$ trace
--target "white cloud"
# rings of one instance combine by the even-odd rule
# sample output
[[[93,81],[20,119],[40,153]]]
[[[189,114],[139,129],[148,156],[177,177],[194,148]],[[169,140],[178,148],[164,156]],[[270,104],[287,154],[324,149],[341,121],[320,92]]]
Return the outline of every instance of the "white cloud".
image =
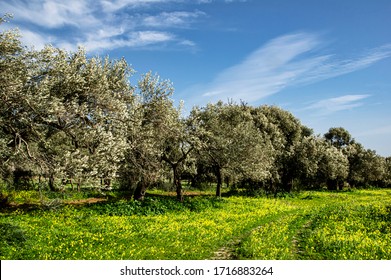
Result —
[[[391,56],[391,45],[386,45],[369,51],[366,55],[348,60],[344,59],[338,60],[333,54],[321,54],[317,53],[323,44],[322,40],[316,34],[308,33],[296,33],[278,37],[270,41],[252,53],[240,63],[222,71],[208,84],[195,86],[187,91],[185,95],[194,95],[189,105],[232,99],[237,101],[242,100],[250,102],[254,102],[271,95],[278,93],[284,89],[295,85],[312,83],[356,71],[372,65],[376,62]]]
[[[205,13],[200,11],[189,12],[185,11],[178,11],[174,12],[163,12],[158,15],[150,15],[143,18],[142,23],[147,26],[150,27],[165,28],[170,27],[181,28],[185,28],[189,26],[194,20],[200,17],[205,15]]]
[[[187,28],[205,14],[199,10],[193,11],[160,12],[156,14],[152,4],[166,4],[176,2],[182,2],[182,0],[117,0],[113,1],[99,0],[32,0],[28,1],[20,0],[11,0],[6,2],[0,0],[0,9],[14,15],[13,23],[20,26],[23,42],[28,45],[33,44],[38,50],[46,44],[51,44],[58,47],[74,50],[79,46],[83,46],[89,52],[108,50],[123,47],[140,47],[159,44],[171,43],[184,48],[194,48],[196,43],[186,38],[180,38],[169,30],[175,28]],[[138,8],[142,6],[147,13],[141,14],[129,13],[129,9]]]
[[[36,32],[34,32],[27,30],[23,30],[23,29],[19,32],[24,35],[23,36],[22,40],[24,45],[29,46],[34,46],[34,48],[38,49],[42,49],[47,43],[48,45],[48,38],[45,36]]]
[[[166,32],[148,31],[136,31],[128,34],[124,37],[116,38],[106,37],[108,38],[95,38],[92,36],[87,39],[89,40],[77,42],[77,45],[85,48],[90,51],[94,52],[104,50],[108,50],[125,47],[129,47],[133,48],[146,46],[175,40],[175,36],[171,34]],[[69,48],[71,46],[63,45],[63,47]]]
[[[103,0],[101,1],[100,1],[102,6],[105,11],[110,12],[114,12],[122,9],[127,7],[132,8],[141,7],[145,7],[153,4],[160,3],[182,2],[184,2],[181,0],[109,0]]]
[[[148,31],[141,31],[134,34],[133,39],[141,44],[148,44],[152,43],[163,42],[168,41],[174,39],[172,38],[174,37],[169,34],[164,32]]]
[[[338,111],[349,110],[363,105],[362,100],[372,96],[367,94],[361,94],[359,95],[345,95],[337,97],[326,99],[321,100],[313,103],[309,106],[304,109],[307,110],[316,110],[317,114],[324,115],[333,113]]]
[[[104,9],[109,12],[114,12],[118,10],[122,9],[126,7],[132,8],[143,7],[147,7],[152,5],[153,4],[162,3],[166,4],[171,3],[178,3],[193,2],[197,4],[208,4],[221,1],[222,0],[195,0],[191,1],[181,0],[100,0],[101,4]],[[223,2],[225,3],[240,2],[247,2],[247,0],[224,0]]]
[[[28,45],[33,45],[37,50],[48,44],[74,51],[79,46],[83,46],[88,52],[108,50],[123,47],[139,47],[160,44],[170,43],[182,48],[193,49],[197,46],[195,42],[186,38],[182,38],[171,31],[174,29],[193,28],[193,24],[197,23],[201,18],[207,15],[203,12],[198,10],[190,11],[173,11],[169,12],[156,9],[156,5],[173,8],[177,3],[186,3],[185,0],[61,0],[9,0],[0,2],[0,10],[13,14],[15,19],[11,22],[20,27],[23,42]],[[194,4],[202,5],[214,2],[214,1],[194,1]]]
[[[196,43],[190,40],[184,40],[180,42],[180,44],[185,46],[194,47],[196,46]]]
[[[0,7],[4,10],[14,15],[15,20],[20,21],[26,21],[45,28],[57,28],[65,25],[82,26],[91,26],[98,23],[98,19],[92,14],[95,1],[91,0],[83,0],[85,1],[71,0],[66,1],[58,0],[32,0],[30,1],[12,0],[5,3],[0,3]]]
[[[336,60],[333,61],[331,56],[327,59],[326,59],[324,64],[322,63],[318,65],[314,70],[301,80],[304,82],[313,82],[326,79],[335,77],[346,74],[363,69],[370,66],[375,63],[391,56],[391,44],[387,44],[378,48],[373,49],[369,51],[364,55],[360,57],[354,59]]]

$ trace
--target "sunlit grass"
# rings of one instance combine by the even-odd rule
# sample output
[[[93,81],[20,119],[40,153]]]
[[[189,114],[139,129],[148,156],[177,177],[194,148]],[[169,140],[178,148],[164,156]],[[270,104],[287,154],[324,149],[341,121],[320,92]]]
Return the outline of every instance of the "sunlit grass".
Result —
[[[144,203],[132,201],[119,201],[82,207],[66,206],[56,210],[18,211],[0,214],[0,224],[3,228],[10,227],[22,237],[16,240],[1,238],[0,259],[208,259],[213,257],[214,252],[234,239],[240,237],[241,241],[236,251],[238,258],[264,259],[391,259],[390,248],[391,244],[390,219],[391,192],[387,190],[367,190],[342,193],[316,192],[304,192],[292,198],[278,199],[265,198],[231,197],[219,199],[208,196],[187,198],[182,205],[171,198],[157,196],[150,198]]]
[[[242,243],[239,251],[244,258],[259,259],[336,259],[340,260],[379,259],[391,259],[391,192],[387,190],[368,190],[349,193],[310,193],[302,194],[302,202],[294,198],[294,204],[300,206],[298,210],[287,214],[283,217],[265,224],[254,230]]]

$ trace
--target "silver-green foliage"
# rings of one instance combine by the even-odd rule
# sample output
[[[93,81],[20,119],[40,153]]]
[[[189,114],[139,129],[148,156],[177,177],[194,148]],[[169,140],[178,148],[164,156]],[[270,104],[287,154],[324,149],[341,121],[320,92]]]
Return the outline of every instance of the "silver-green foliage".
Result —
[[[122,160],[125,145],[126,125],[129,121],[127,111],[132,110],[134,105],[133,89],[127,80],[132,71],[124,60],[114,61],[98,58],[88,58],[83,49],[71,53],[49,46],[40,51],[28,50],[22,47],[16,31],[1,32],[0,42],[1,58],[0,63],[1,81],[0,97],[1,101],[1,117],[0,122],[2,138],[1,145],[1,154],[3,158],[2,168],[11,171],[20,168],[34,171],[48,177],[57,176],[80,179],[98,177],[104,178],[114,176]]]
[[[127,190],[137,188],[137,198],[142,198],[147,186],[173,177],[179,199],[181,195],[181,177],[183,173],[196,177],[197,169],[213,174],[218,184],[218,196],[224,177],[233,183],[248,180],[269,186],[275,191],[280,190],[291,191],[294,180],[313,185],[339,183],[346,180],[352,184],[390,184],[390,161],[356,143],[344,128],[331,128],[322,138],[313,136],[312,131],[304,126],[290,113],[275,106],[252,107],[248,105],[220,102],[193,109],[188,117],[182,117],[181,105],[176,107],[172,98],[174,90],[170,82],[150,73],[144,74],[136,86],[131,86],[129,79],[133,72],[124,59],[118,60],[96,57],[89,57],[82,48],[72,53],[48,45],[39,51],[22,46],[18,32],[14,30],[0,31],[0,169],[2,179],[25,175],[47,178],[50,186],[54,189],[55,178],[71,179],[79,185],[86,180],[105,180],[118,179]],[[6,16],[0,19],[0,25],[6,21]]]
[[[220,195],[220,189],[223,177],[228,177],[235,182],[242,179],[263,180],[268,180],[271,176],[271,170],[274,160],[275,151],[268,136],[258,130],[254,123],[250,107],[246,105],[231,104],[224,104],[220,102],[216,104],[209,104],[205,107],[201,108],[195,108],[192,112],[192,118],[196,120],[196,126],[198,130],[198,134],[203,143],[199,151],[200,161],[209,166],[217,178],[218,183],[217,190],[217,195]]]

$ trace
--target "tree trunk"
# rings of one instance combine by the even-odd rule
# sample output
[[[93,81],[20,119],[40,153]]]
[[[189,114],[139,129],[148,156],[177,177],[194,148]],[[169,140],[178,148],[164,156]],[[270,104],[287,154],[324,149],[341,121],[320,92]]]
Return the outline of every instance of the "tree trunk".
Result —
[[[327,182],[327,189],[331,191],[335,191],[338,190],[338,184],[337,180],[328,179]]]
[[[54,180],[54,176],[55,175],[51,174],[49,176],[49,183],[48,181],[50,191],[56,191]]]
[[[163,154],[162,159],[163,160],[170,165],[173,171],[173,177],[174,185],[176,189],[177,197],[178,200],[182,202],[183,200],[183,191],[181,181],[181,175],[179,171],[179,168],[182,162],[185,161],[190,150],[187,153],[182,151],[182,157],[175,162],[170,159],[166,154]]]
[[[176,187],[177,199],[178,201],[183,202],[183,191],[180,179],[179,178],[176,182]]]
[[[216,197],[221,197],[221,191],[223,178],[222,180],[221,168],[220,167],[216,167],[215,172],[215,174],[217,178]]]
[[[338,180],[338,190],[343,190],[345,185],[345,182],[342,180]]]
[[[282,185],[284,192],[290,193],[292,189],[293,185],[293,181],[292,177],[291,177],[287,175],[285,175],[282,179]]]
[[[104,178],[104,187],[109,188],[111,187],[111,179],[110,178],[106,178],[105,180]]]
[[[180,176],[178,170],[178,165],[172,165],[173,171],[173,176],[174,184],[176,188],[177,198],[178,201],[182,202],[183,200],[183,191]]]
[[[140,201],[144,200],[145,194],[147,189],[147,185],[143,180],[138,183],[133,196],[135,200],[139,200]]]

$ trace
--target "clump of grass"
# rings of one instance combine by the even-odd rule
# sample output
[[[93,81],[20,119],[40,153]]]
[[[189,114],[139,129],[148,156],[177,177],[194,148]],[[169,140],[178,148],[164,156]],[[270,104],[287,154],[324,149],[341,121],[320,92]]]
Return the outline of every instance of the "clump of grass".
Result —
[[[0,256],[4,256],[7,252],[7,251],[11,250],[17,253],[19,249],[22,249],[27,239],[27,238],[24,232],[20,227],[10,223],[1,222],[3,223],[0,223]]]
[[[24,233],[20,227],[9,223],[0,223],[0,239],[2,243],[12,244],[13,245],[21,245],[26,241],[26,237]]]
[[[184,211],[199,212],[220,207],[222,205],[223,201],[214,197],[188,197],[182,202],[177,201],[174,197],[146,197],[143,201],[131,200],[122,200],[99,203],[86,207],[86,210],[92,213],[98,213],[103,215],[116,216],[122,216],[141,215],[145,216],[152,215],[161,215],[170,212],[179,212]]]

